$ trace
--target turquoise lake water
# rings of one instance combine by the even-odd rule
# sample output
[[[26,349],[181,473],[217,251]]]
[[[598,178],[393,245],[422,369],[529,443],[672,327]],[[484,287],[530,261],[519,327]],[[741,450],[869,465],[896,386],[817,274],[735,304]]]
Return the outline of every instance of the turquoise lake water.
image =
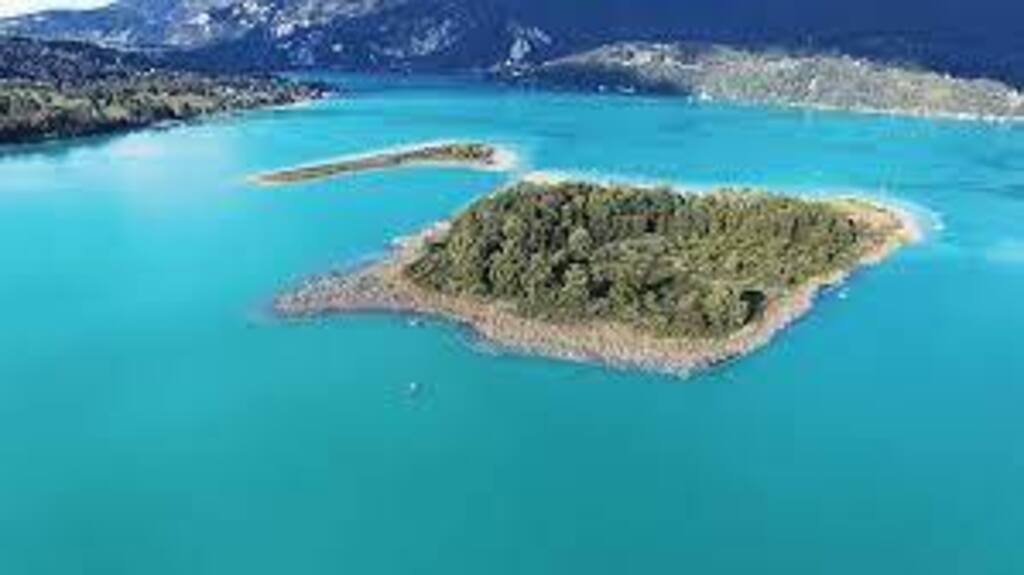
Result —
[[[351,79],[349,97],[308,107],[256,112],[200,124],[0,154],[0,575],[639,573],[750,574],[1024,574],[1024,128],[695,104],[673,99],[519,92],[459,81]],[[275,293],[318,271],[357,264],[382,253],[391,239],[443,218],[514,175],[416,168],[278,188],[257,188],[245,180],[251,173],[353,152],[438,138],[478,138],[510,146],[523,156],[522,170],[553,170],[703,186],[740,182],[800,193],[867,193],[909,204],[929,221],[929,239],[822,297],[813,313],[769,347],[745,359],[684,379],[499,353],[452,325],[379,315],[290,323],[270,318],[266,307]],[[424,389],[415,399],[405,393],[412,380]]]

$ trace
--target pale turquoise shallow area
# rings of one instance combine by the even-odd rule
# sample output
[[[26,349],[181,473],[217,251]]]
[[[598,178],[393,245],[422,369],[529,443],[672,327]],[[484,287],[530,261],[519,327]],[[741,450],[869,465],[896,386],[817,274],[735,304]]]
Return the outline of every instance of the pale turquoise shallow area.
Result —
[[[1024,128],[701,105],[668,99],[519,92],[448,80],[352,78],[350,97],[309,107],[259,112],[207,123],[0,154],[0,571],[3,575],[684,573],[713,574],[1016,574],[1024,572],[1024,346]],[[690,184],[746,183],[808,193],[869,193],[911,204],[935,226],[926,242],[853,279],[846,292],[825,294],[813,314],[756,355],[685,380],[505,354],[488,349],[458,327],[435,322],[413,327],[403,318],[376,315],[284,324],[265,313],[272,295],[310,273],[357,264],[383,252],[391,239],[442,218],[507,179],[506,175],[426,169],[371,174],[286,188],[259,188],[245,182],[249,173],[385,146],[438,138],[484,138],[520,151],[528,169],[546,169]],[[413,400],[404,391],[412,380],[425,390]]]

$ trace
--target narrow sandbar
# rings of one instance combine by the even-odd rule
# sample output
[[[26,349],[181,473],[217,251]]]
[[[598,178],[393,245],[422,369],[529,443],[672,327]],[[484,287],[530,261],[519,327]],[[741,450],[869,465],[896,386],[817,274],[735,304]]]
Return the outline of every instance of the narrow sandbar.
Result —
[[[416,166],[445,166],[492,171],[506,171],[512,169],[516,163],[515,154],[506,149],[480,142],[431,142],[340,158],[320,163],[305,165],[257,175],[252,178],[256,183],[267,185],[283,185],[301,183],[356,173]]]

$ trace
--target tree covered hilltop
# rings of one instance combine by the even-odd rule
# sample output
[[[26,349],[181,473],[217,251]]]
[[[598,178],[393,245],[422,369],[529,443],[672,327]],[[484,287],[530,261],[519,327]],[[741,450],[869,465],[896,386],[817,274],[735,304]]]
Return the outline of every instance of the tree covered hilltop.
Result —
[[[292,103],[319,97],[324,93],[320,87],[264,76],[212,75],[174,68],[140,53],[129,53],[73,42],[45,42],[23,39],[0,39],[0,144],[26,143],[50,139],[101,134],[148,126],[163,121],[187,120],[215,113]]]
[[[595,359],[609,363],[675,370],[705,365],[747,352],[767,342],[772,334],[806,311],[819,287],[837,282],[860,265],[879,260],[916,236],[912,223],[898,212],[861,200],[811,200],[747,190],[723,190],[706,194],[684,194],[672,190],[575,182],[521,182],[475,203],[449,223],[403,244],[393,258],[352,274],[318,278],[278,300],[277,309],[287,315],[360,310],[396,310],[440,314],[468,323],[488,337],[512,347],[553,356]]]

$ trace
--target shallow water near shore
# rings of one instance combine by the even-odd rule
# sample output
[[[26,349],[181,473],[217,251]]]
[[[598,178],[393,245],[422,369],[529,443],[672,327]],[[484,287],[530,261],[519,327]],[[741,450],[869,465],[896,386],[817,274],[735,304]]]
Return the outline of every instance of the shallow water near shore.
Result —
[[[453,80],[348,78],[349,99],[222,118],[213,122],[0,155],[0,574],[457,573],[1017,573],[1024,571],[1024,420],[1024,360],[1019,341],[1024,313],[1024,131],[1021,127],[693,104],[673,99],[520,92]],[[356,265],[387,250],[389,241],[447,216],[515,175],[422,167],[364,174],[279,188],[256,187],[247,176],[293,165],[423,141],[482,140],[509,147],[522,155],[521,171],[579,172],[700,187],[735,182],[804,193],[864,194],[894,199],[928,213],[937,224],[926,240],[823,296],[811,314],[758,354],[683,379],[533,358],[488,349],[457,325],[383,315],[281,323],[266,312],[273,295],[312,274]]]

